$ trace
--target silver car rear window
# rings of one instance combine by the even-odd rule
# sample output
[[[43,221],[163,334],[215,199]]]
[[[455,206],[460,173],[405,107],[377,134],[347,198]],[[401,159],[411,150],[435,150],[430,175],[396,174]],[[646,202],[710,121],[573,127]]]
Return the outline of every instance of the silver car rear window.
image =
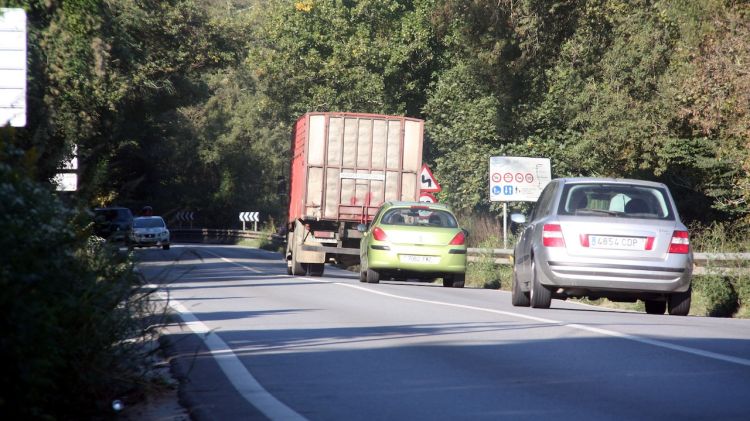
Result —
[[[620,184],[593,184],[569,184],[564,187],[558,209],[558,215],[599,216],[608,216],[630,218],[670,220],[675,219],[666,190],[662,188],[649,186]]]

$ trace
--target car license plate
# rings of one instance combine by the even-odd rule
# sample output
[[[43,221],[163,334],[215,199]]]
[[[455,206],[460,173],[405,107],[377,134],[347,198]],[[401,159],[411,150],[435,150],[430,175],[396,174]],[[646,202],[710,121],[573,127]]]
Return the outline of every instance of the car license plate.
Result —
[[[646,250],[646,237],[629,237],[607,236],[589,235],[589,246],[592,248],[607,249],[630,250]]]
[[[400,255],[400,261],[404,263],[430,264],[435,264],[439,263],[440,259],[438,256],[409,255]]]

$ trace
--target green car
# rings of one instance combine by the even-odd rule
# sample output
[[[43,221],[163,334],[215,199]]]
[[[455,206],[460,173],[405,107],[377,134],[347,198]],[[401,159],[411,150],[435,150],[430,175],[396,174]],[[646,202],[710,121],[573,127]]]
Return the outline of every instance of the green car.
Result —
[[[360,282],[374,283],[392,278],[399,280],[414,278],[424,280],[443,279],[443,286],[462,288],[465,283],[466,261],[466,231],[460,228],[456,218],[446,205],[417,202],[386,202],[381,206],[369,227],[363,224],[358,225],[358,230],[364,234],[360,246]]]

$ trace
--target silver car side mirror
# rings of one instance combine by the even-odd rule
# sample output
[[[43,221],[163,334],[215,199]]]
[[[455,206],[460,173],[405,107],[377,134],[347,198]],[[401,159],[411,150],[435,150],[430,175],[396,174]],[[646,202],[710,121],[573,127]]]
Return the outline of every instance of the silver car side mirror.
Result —
[[[525,215],[518,213],[514,213],[512,214],[511,215],[511,221],[519,224],[523,224],[526,223],[526,219]]]

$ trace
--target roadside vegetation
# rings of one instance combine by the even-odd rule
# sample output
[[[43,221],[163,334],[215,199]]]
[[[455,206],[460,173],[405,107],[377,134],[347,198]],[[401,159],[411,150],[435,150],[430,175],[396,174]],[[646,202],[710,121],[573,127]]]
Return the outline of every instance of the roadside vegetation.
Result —
[[[148,379],[148,350],[141,345],[155,333],[150,327],[161,320],[160,310],[150,298],[150,292],[142,288],[141,281],[128,258],[103,240],[90,235],[88,215],[66,206],[46,185],[33,182],[21,168],[13,169],[6,163],[22,159],[23,153],[0,142],[0,266],[0,331],[0,355],[4,367],[0,374],[0,416],[4,419],[84,419],[112,414],[111,404],[115,399],[126,400],[145,392],[151,383]]]

